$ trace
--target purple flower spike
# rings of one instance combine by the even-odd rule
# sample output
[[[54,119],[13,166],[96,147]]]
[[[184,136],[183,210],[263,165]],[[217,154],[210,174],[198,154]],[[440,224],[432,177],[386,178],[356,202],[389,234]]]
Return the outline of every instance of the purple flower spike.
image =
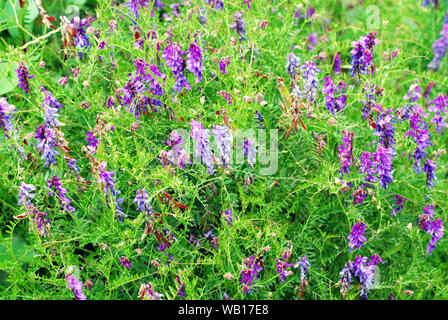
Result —
[[[430,242],[429,243],[427,247],[428,254],[431,255],[436,246],[437,242],[443,237],[444,233],[444,227],[441,219],[439,218],[438,218],[428,223],[427,231],[431,236]]]
[[[128,268],[130,271],[130,269],[132,265],[128,258],[126,256],[122,256],[121,258],[120,256],[120,264],[124,267]]]
[[[12,126],[11,119],[13,118],[12,114],[14,114],[17,110],[15,106],[7,102],[6,98],[2,97],[0,99],[0,127],[2,130],[6,138],[8,138],[10,133],[12,133],[13,129],[13,124]]]
[[[285,283],[285,278],[288,276],[292,275],[292,272],[285,269],[288,267],[294,266],[292,265],[294,264],[287,263],[281,260],[277,259],[274,260],[278,262],[275,265],[277,269],[276,271],[280,274],[280,278],[281,282]]]
[[[230,130],[227,126],[213,125],[213,135],[215,139],[218,149],[220,153],[220,163],[227,168],[230,164],[231,157],[232,139]]]
[[[338,147],[338,155],[341,167],[340,170],[340,175],[342,179],[345,174],[346,174],[348,178],[350,173],[350,169],[349,169],[352,161],[353,155],[353,139],[354,133],[344,129],[342,131],[344,144],[339,146]]]
[[[17,204],[18,206],[23,205],[28,206],[32,206],[32,202],[31,201],[35,196],[35,194],[32,194],[31,191],[35,191],[36,187],[35,186],[31,184],[27,184],[23,182],[22,182],[19,188],[19,195],[18,197],[19,199]]]
[[[361,249],[360,248],[364,246],[364,242],[368,239],[364,236],[366,225],[362,222],[358,222],[353,225],[353,226],[349,235],[348,238],[350,240],[349,244],[350,248],[350,253],[355,247],[359,250]]]
[[[437,168],[437,164],[433,161],[429,159],[426,159],[425,162],[423,170],[425,171],[427,175],[427,180],[426,178],[428,190],[434,187],[435,186],[435,182],[433,181],[437,180],[437,177],[436,177],[434,172]]]
[[[146,213],[146,215],[151,216],[155,213],[149,201],[149,197],[145,189],[141,189],[137,190],[137,194],[133,201],[133,203],[137,203],[137,210],[141,211]]]
[[[75,295],[76,300],[86,300],[86,296],[83,292],[83,285],[81,281],[75,278],[75,276],[71,274],[67,274],[65,278],[66,280],[66,287],[67,289],[72,291]]]
[[[248,138],[247,137],[244,141],[243,148],[243,152],[247,157],[248,162],[250,167],[253,168],[255,164],[256,160],[256,152],[257,154],[256,146],[257,146],[255,142]]]
[[[226,70],[229,65],[230,65],[231,61],[230,62],[231,57],[229,56],[221,59],[219,66],[220,72],[222,74],[227,74],[227,70]]]
[[[214,174],[213,167],[214,169],[214,163],[211,151],[209,147],[209,130],[204,128],[201,123],[197,122],[192,119],[191,122],[191,137],[196,141],[195,152],[195,157],[200,157],[203,163],[207,168],[210,174]]]
[[[71,200],[66,196],[67,189],[62,187],[62,184],[59,178],[55,175],[52,178],[47,180],[49,189],[53,189],[53,192],[51,192],[47,193],[51,196],[57,196],[57,198],[60,202],[62,206],[63,210],[67,211],[68,212],[74,212],[75,210],[70,204]]]
[[[44,167],[48,167],[52,165],[57,165],[57,161],[55,157],[60,153],[54,149],[57,147],[57,142],[55,138],[55,134],[52,128],[42,124],[37,127],[35,133],[35,137],[39,142],[36,147],[38,151],[42,153],[41,160],[45,160]]]
[[[408,201],[408,199],[400,195],[396,194],[394,197],[395,201],[396,200],[393,208],[391,212],[391,216],[396,216],[396,214],[402,210],[404,206],[404,201]]]
[[[176,281],[179,285],[180,286],[178,290],[178,294],[183,297],[187,297],[186,296],[183,292],[184,285],[181,281],[179,275],[176,275],[176,279],[175,279]]]
[[[26,93],[24,94],[28,94],[30,90],[28,79],[30,79],[34,78],[34,75],[30,75],[28,70],[24,62],[19,62],[17,72],[17,74],[19,82],[18,87],[23,89],[22,90]]]
[[[291,78],[291,79],[295,79],[295,77],[297,73],[297,68],[300,67],[301,63],[301,62],[300,58],[294,55],[295,54],[291,52],[288,57],[287,60],[286,68]]]
[[[200,48],[195,41],[191,43],[189,48],[187,52],[187,57],[186,68],[191,72],[197,77],[195,83],[197,84],[201,82],[202,76],[202,72],[205,68],[202,64],[202,53]]]

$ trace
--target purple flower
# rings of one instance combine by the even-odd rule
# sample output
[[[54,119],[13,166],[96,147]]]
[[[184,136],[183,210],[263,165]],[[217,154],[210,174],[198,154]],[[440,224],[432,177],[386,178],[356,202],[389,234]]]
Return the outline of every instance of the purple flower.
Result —
[[[27,184],[23,182],[22,181],[19,190],[18,201],[17,205],[19,206],[23,204],[26,206],[32,206],[32,202],[31,201],[35,196],[35,194],[32,194],[31,191],[35,191],[36,187],[35,186],[31,184]]]
[[[106,105],[108,109],[114,109],[115,107],[115,102],[116,102],[114,97],[113,96],[109,96],[106,101]]]
[[[191,72],[197,77],[195,83],[197,84],[201,82],[202,75],[202,71],[206,68],[202,65],[202,53],[200,48],[195,41],[191,43],[189,48],[186,53],[187,57],[186,68]]]
[[[67,211],[68,212],[74,212],[75,210],[70,204],[71,200],[66,196],[67,189],[62,187],[62,184],[59,178],[55,175],[52,178],[47,180],[48,186],[49,189],[53,189],[54,192],[49,192],[48,195],[53,196],[57,196],[57,198],[60,202],[62,206],[63,210]]]
[[[86,300],[86,296],[83,292],[83,285],[81,281],[75,278],[75,276],[71,274],[67,274],[65,278],[66,280],[66,288],[74,293],[76,300]]]
[[[314,32],[310,34],[307,41],[307,47],[308,51],[312,51],[315,47],[318,42],[317,34],[318,33]]]
[[[232,139],[230,130],[227,126],[213,125],[213,135],[218,149],[220,153],[220,162],[223,166],[227,167],[229,166],[232,154],[231,152],[232,144]]]
[[[363,107],[362,112],[362,117],[367,120],[369,119],[373,119],[373,113],[376,108],[376,111],[381,111],[381,107],[379,104],[375,104],[377,97],[376,99],[375,90],[375,86],[369,83],[365,83],[367,84],[363,87],[362,92],[363,93],[365,94],[365,98],[362,102]]]
[[[87,48],[88,49],[92,46],[90,42],[89,38],[86,33],[86,29],[90,26],[90,21],[86,18],[80,19],[80,17],[79,16],[75,16],[72,21],[70,26],[74,29],[75,32],[74,41],[75,46],[79,49]],[[81,60],[84,56],[86,54],[83,52],[79,52],[78,56]]]
[[[393,110],[388,110],[381,114],[377,119],[373,135],[379,137],[379,142],[386,148],[391,148],[395,144],[394,139],[395,128],[391,125],[395,123],[395,118],[389,113]]]
[[[352,267],[352,263],[350,260],[349,263],[345,265],[344,266],[340,273],[339,272],[340,278],[339,285],[341,286],[341,290],[340,290],[344,298],[346,294],[351,287],[352,277],[352,273],[351,271]]]
[[[142,97],[145,91],[145,87],[141,80],[142,80],[140,76],[133,76],[130,74],[128,74],[129,79],[125,86],[123,87],[122,91],[123,95],[122,102],[124,106],[126,106],[125,110],[130,113],[134,114],[136,118],[139,118],[146,109],[144,104],[145,100]]]
[[[233,16],[235,19],[235,20],[232,24],[231,22],[230,28],[237,32],[240,37],[240,43],[241,41],[245,41],[247,40],[245,36],[246,34],[246,25],[243,18],[242,17],[242,12],[238,12],[240,11],[236,12],[235,12]]]
[[[226,209],[225,213],[225,217],[227,221],[227,223],[230,227],[232,225],[233,221],[233,214],[232,209]]]
[[[249,294],[252,291],[253,287],[253,283],[254,279],[258,279],[258,273],[262,270],[261,263],[261,256],[257,258],[253,257],[255,256],[251,256],[248,258],[244,258],[243,263],[242,269],[241,276],[242,277],[241,282],[243,285],[243,290],[242,288],[243,293]]]
[[[427,153],[425,150],[431,145],[429,138],[430,137],[427,125],[423,118],[428,116],[426,115],[423,110],[420,106],[416,106],[413,111],[410,117],[410,128],[404,135],[404,137],[410,136],[413,138],[417,145],[416,149],[413,156],[415,160],[414,165],[415,170],[419,175],[422,171],[421,160],[425,158]]]
[[[195,157],[201,157],[202,162],[207,168],[210,174],[214,174],[213,167],[214,169],[214,163],[213,159],[212,154],[209,147],[209,130],[204,128],[201,123],[197,122],[192,119],[191,122],[191,137],[196,141],[195,150]]]
[[[335,109],[340,112],[345,106],[347,97],[344,95],[339,95],[335,100],[335,93],[341,92],[342,94],[345,90],[345,82],[341,82],[337,89],[334,83],[330,76],[326,76],[323,80],[324,85],[321,91],[325,95],[324,100],[325,100],[325,104],[327,108],[334,117],[335,113]]]
[[[220,72],[222,74],[227,74],[227,72],[226,68],[230,65],[231,61],[230,62],[231,57],[229,55],[228,57],[221,58],[219,66]]]
[[[39,142],[36,147],[38,151],[42,153],[41,160],[45,160],[44,167],[48,167],[52,165],[57,165],[57,161],[55,157],[60,154],[55,149],[57,146],[57,142],[55,138],[55,134],[52,128],[44,124],[43,124],[36,127],[35,137]]]
[[[442,95],[439,95],[437,98],[430,102],[430,104],[434,104],[434,106],[430,106],[429,105],[428,110],[435,113],[434,117],[429,121],[432,123],[436,125],[436,129],[438,134],[440,134],[442,130],[446,125],[444,116],[443,118],[441,113],[448,112],[448,102],[446,98]]]
[[[341,167],[340,170],[340,174],[341,178],[346,174],[348,178],[350,171],[349,169],[351,164],[353,156],[353,139],[354,133],[344,129],[343,131],[342,129],[343,138],[342,140],[344,144],[338,146],[338,155]]]
[[[365,37],[360,37],[358,42],[354,41],[352,43],[353,48],[350,53],[352,60],[352,67],[350,71],[350,74],[352,78],[357,74],[366,74],[370,65],[372,75],[374,71],[373,65],[371,66],[372,61],[373,63],[373,52],[372,54],[373,47],[379,42],[376,38],[376,32],[371,32]]]
[[[121,256],[120,259],[120,265],[124,267],[128,268],[129,271],[132,265],[128,258],[125,256]]]
[[[137,194],[133,201],[133,203],[137,203],[137,210],[141,211],[146,213],[146,215],[151,216],[155,213],[149,201],[149,197],[145,189],[141,189],[137,190]]]
[[[112,178],[115,174],[115,172],[108,171],[105,169],[107,165],[107,161],[102,161],[98,168],[99,180],[100,183],[104,183],[104,188],[103,190],[106,198],[106,202],[109,207],[110,197],[112,197],[115,203],[115,214],[121,223],[126,216],[119,204],[123,201],[123,198],[116,197],[121,193],[120,190],[116,190],[115,185],[116,181]]]
[[[428,65],[428,69],[433,70],[431,71],[436,71],[438,70],[441,63],[441,58],[442,60],[445,56],[448,49],[448,23],[444,23],[442,30],[440,34],[442,37],[436,40],[433,45],[432,47],[433,51],[433,59]]]
[[[349,241],[350,240],[349,244],[350,248],[350,253],[355,247],[359,250],[361,249],[360,248],[364,246],[364,242],[368,239],[364,236],[366,225],[362,222],[361,221],[354,224],[348,237]]]
[[[337,52],[334,58],[333,65],[333,71],[336,73],[340,73],[341,71],[341,63],[340,52]]]
[[[65,157],[65,158],[67,162],[68,167],[69,167],[71,172],[79,175],[80,171],[79,167],[77,165],[77,160],[76,160],[72,158]]]
[[[85,134],[88,137],[85,139],[88,143],[88,147],[90,151],[92,154],[96,153],[97,148],[99,144],[99,142],[95,137],[92,131],[93,130],[89,130],[89,132]]]
[[[437,180],[437,177],[436,177],[434,172],[437,168],[437,164],[433,161],[429,159],[426,159],[425,162],[423,170],[425,171],[427,175],[427,179],[426,180],[428,189],[430,189],[434,187],[435,185],[434,181]]]
[[[176,80],[175,85],[174,83],[173,89],[178,93],[185,87],[186,90],[191,90],[191,87],[184,74],[185,64],[183,59],[184,53],[182,50],[181,46],[177,43],[170,42],[166,47],[162,54],[162,58],[164,58],[166,62],[167,67],[171,69]]]
[[[182,289],[184,288],[184,284],[181,281],[179,275],[176,275],[176,279],[175,279],[179,286],[180,286],[177,293],[178,293],[180,296],[185,297],[187,296],[183,293]]]
[[[245,138],[243,146],[243,154],[247,156],[247,159],[250,167],[253,168],[255,164],[256,160],[256,152],[257,154],[256,146],[257,146],[255,142],[248,138]]]
[[[353,203],[354,204],[362,204],[366,197],[366,194],[364,190],[363,186],[360,186],[356,191],[352,193]]]
[[[19,82],[18,87],[23,89],[22,90],[26,93],[24,94],[28,94],[30,90],[28,79],[30,79],[34,78],[34,75],[30,75],[28,70],[24,62],[19,62],[17,72],[17,74]]]
[[[301,63],[301,62],[300,58],[294,55],[295,54],[291,52],[288,57],[287,60],[286,68],[291,78],[291,79],[295,79],[295,77],[297,73],[297,68],[300,67]]]
[[[292,272],[285,269],[288,267],[294,266],[292,265],[294,264],[287,263],[278,259],[276,259],[274,260],[278,262],[275,265],[277,269],[276,271],[280,274],[280,278],[281,282],[285,283],[285,278],[288,276],[292,275]]]
[[[43,86],[39,86],[42,91],[44,95],[44,100],[42,104],[42,106],[46,105],[52,108],[56,108],[58,113],[62,107],[63,109],[63,106],[53,95],[51,91],[47,91]]]
[[[408,199],[400,195],[396,194],[395,193],[394,200],[396,200],[391,212],[391,216],[396,216],[397,213],[403,209],[403,207],[404,201],[408,201]]]
[[[380,183],[383,188],[387,190],[387,185],[393,182],[392,170],[393,154],[393,148],[385,148],[381,145],[378,145],[377,150],[374,156],[374,160],[377,164],[376,172],[378,173],[380,179]]]
[[[318,70],[315,65],[313,61],[308,61],[304,63],[304,64],[301,68],[303,71],[303,75],[302,75],[305,82],[304,87],[301,93],[301,97],[307,99],[310,104],[315,101],[315,100],[317,96],[318,85],[318,81],[315,73],[319,73],[322,72]]]
[[[366,300],[368,299],[368,294],[373,286],[374,275],[374,271],[375,265],[367,263],[367,257],[363,257],[359,255],[355,257],[355,260],[352,266],[352,270],[351,271],[353,276],[358,278],[360,282],[360,291],[361,299]]]
[[[2,97],[0,99],[0,126],[6,138],[9,138],[8,134],[12,133],[13,129],[13,124],[12,126],[11,119],[13,118],[12,114],[16,112],[17,110],[15,106],[7,102],[6,98]]]
[[[308,281],[307,279],[308,275],[308,269],[311,265],[307,258],[307,256],[306,256],[299,257],[299,258],[295,265],[294,263],[294,268],[300,267],[299,268],[300,274],[300,284],[301,290],[304,290],[307,285]]]
[[[437,243],[443,236],[444,234],[444,229],[442,221],[439,217],[433,221],[429,222],[426,230],[431,236],[430,242],[429,242],[426,250],[427,250],[429,255],[432,255],[433,250],[434,250]]]

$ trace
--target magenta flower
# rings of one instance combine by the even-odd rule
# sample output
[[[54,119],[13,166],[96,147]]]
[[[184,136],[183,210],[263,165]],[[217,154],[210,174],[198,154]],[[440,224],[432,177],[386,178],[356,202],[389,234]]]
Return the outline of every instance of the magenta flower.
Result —
[[[130,269],[132,265],[128,258],[125,256],[121,256],[120,259],[120,264],[124,267],[128,268],[130,271]]]
[[[285,278],[288,276],[292,275],[292,272],[287,270],[285,270],[289,267],[293,266],[293,264],[287,263],[281,260],[277,259],[274,260],[278,262],[275,265],[277,269],[277,273],[279,273],[281,282],[285,283]]]
[[[219,66],[220,72],[222,74],[227,74],[227,70],[226,70],[229,65],[230,65],[231,61],[230,62],[231,57],[229,56],[221,59]]]
[[[343,131],[342,129],[343,138],[342,140],[344,144],[338,146],[338,155],[341,167],[340,170],[340,175],[342,179],[345,174],[346,174],[348,178],[350,171],[349,169],[351,164],[353,156],[353,139],[354,133],[344,129]]]

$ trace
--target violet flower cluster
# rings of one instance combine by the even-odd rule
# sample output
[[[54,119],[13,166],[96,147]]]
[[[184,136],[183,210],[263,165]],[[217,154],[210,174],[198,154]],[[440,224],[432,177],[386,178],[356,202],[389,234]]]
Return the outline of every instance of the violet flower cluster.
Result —
[[[343,137],[342,142],[343,140],[343,145],[339,145],[338,148],[338,155],[340,163],[341,168],[340,169],[340,175],[342,179],[345,174],[349,177],[350,171],[350,166],[352,162],[353,154],[353,139],[354,133],[344,129],[345,130],[342,130]]]
[[[435,124],[437,133],[440,134],[444,131],[442,131],[443,128],[448,126],[447,122],[446,121],[445,113],[448,112],[448,101],[446,97],[442,95],[439,95],[439,96],[430,102],[430,106],[428,106],[428,111],[435,113],[434,117],[429,121],[434,124]]]
[[[154,211],[149,201],[149,196],[145,189],[143,188],[137,190],[137,194],[133,201],[133,203],[137,203],[137,210],[143,212],[148,216],[153,216],[155,212]]]
[[[428,65],[428,69],[433,70],[431,71],[436,71],[440,68],[441,61],[445,56],[448,49],[448,23],[445,23],[443,26],[441,33],[440,32],[441,37],[435,41],[432,47],[433,51],[433,59]]]
[[[240,42],[245,41],[247,40],[246,35],[246,25],[244,19],[241,17],[243,16],[242,12],[238,11],[239,12],[235,12],[233,16],[235,19],[235,21],[231,23],[230,28],[237,32],[237,33],[240,37]]]
[[[72,20],[72,21],[70,25],[73,30],[74,28],[74,45],[79,49],[83,49],[85,48],[89,49],[92,45],[89,38],[86,33],[87,28],[91,25],[90,24],[89,19],[85,18],[82,19],[81,20],[79,16],[75,16]],[[78,51],[78,56],[81,60],[85,55],[86,53],[82,51],[81,51],[79,53]]]
[[[62,187],[62,185],[61,180],[56,176],[58,175],[54,175],[52,178],[47,180],[48,186],[48,188],[54,190],[48,193],[48,195],[52,196],[56,196],[57,198],[60,202],[62,206],[62,209],[70,213],[70,212],[74,212],[75,210],[70,204],[71,200],[66,196],[67,189]]]
[[[348,237],[349,241],[350,240],[349,244],[350,250],[350,252],[356,247],[359,251],[361,247],[364,247],[364,244],[367,239],[364,235],[366,226],[366,224],[360,221],[356,223],[355,222]]]
[[[162,58],[165,59],[167,67],[171,69],[175,78],[175,83],[172,89],[178,93],[185,87],[186,90],[191,90],[191,86],[184,74],[184,70],[186,66],[185,62],[183,58],[185,54],[181,47],[179,43],[169,42],[162,54]]]
[[[201,82],[202,76],[202,72],[205,68],[202,64],[202,53],[201,49],[196,42],[197,41],[193,41],[190,45],[189,48],[186,53],[187,57],[186,68],[191,72],[197,77],[195,83],[197,84]]]
[[[374,271],[378,263],[384,263],[380,257],[376,254],[372,256],[371,255],[370,260],[366,257],[362,257],[361,255],[357,255],[354,262],[350,261],[346,264],[340,273],[340,279],[339,284],[341,287],[341,292],[344,297],[347,292],[351,287],[353,278],[358,278],[360,285],[360,293],[361,299],[366,300],[368,299],[369,291],[372,289],[374,280]]]
[[[19,82],[18,87],[20,88],[27,94],[29,93],[30,89],[28,80],[34,78],[34,75],[30,75],[28,70],[24,62],[19,62],[17,70],[16,70]]]
[[[245,138],[243,146],[243,154],[247,156],[247,160],[249,164],[250,167],[253,168],[255,164],[256,160],[256,155],[257,151],[256,148],[257,144],[255,142],[248,138]]]
[[[281,282],[285,283],[285,278],[293,274],[292,271],[287,270],[287,268],[293,266],[293,264],[288,263],[279,259],[276,259],[274,260],[278,262],[275,264],[277,273],[281,276],[280,277]]]
[[[35,138],[39,141],[36,147],[39,152],[42,153],[41,159],[45,161],[44,167],[48,167],[52,165],[57,165],[57,161],[55,157],[60,153],[55,150],[58,144],[57,143],[55,133],[52,127],[50,127],[45,124],[40,124],[36,129],[35,134]]]
[[[207,168],[210,174],[214,174],[213,167],[214,169],[214,162],[212,153],[210,149],[209,143],[209,130],[204,128],[202,124],[192,119],[191,122],[191,130],[190,134],[194,141],[196,141],[195,150],[195,157],[200,157],[203,163]]]
[[[102,161],[98,168],[99,170],[98,175],[99,173],[99,182],[104,184],[104,188],[103,190],[106,198],[106,202],[109,207],[111,199],[115,202],[115,214],[121,223],[126,215],[123,211],[119,204],[123,202],[123,198],[118,198],[118,196],[121,192],[115,188],[116,181],[113,178],[116,172],[108,171],[106,169],[107,163],[106,161]]]
[[[317,95],[318,85],[318,81],[315,73],[321,73],[316,67],[313,61],[306,61],[301,68],[303,71],[302,77],[303,77],[305,83],[300,95],[303,98],[307,99],[308,103],[310,104],[316,101]]]
[[[308,284],[308,275],[309,269],[307,268],[311,267],[311,265],[307,258],[307,256],[301,256],[303,257],[299,257],[298,261],[294,264],[294,268],[298,268],[299,266],[300,280],[300,287],[302,291],[305,289]]]
[[[433,205],[429,204],[424,207],[424,213],[419,216],[419,226],[431,236],[430,242],[429,242],[426,250],[430,256],[431,255],[436,246],[437,242],[443,237],[444,233],[444,228],[442,220],[439,218],[434,218],[435,213]]]
[[[66,288],[74,293],[76,300],[86,300],[86,296],[83,292],[83,285],[81,281],[77,279],[76,278],[75,276],[71,274],[67,274],[65,277],[66,283]]]
[[[323,87],[321,91],[325,96],[324,98],[326,107],[330,113],[334,116],[335,112],[339,112],[345,108],[347,97],[344,93],[346,86],[345,82],[341,81],[337,87],[336,86],[330,76],[328,76],[323,79]],[[335,94],[340,94],[338,95],[335,99]]]
[[[242,277],[241,282],[243,285],[243,290],[242,288],[243,293],[249,294],[253,289],[253,283],[254,279],[258,279],[258,273],[261,272],[262,268],[261,256],[257,258],[255,256],[251,256],[247,258],[244,258],[241,276]]]
[[[430,141],[430,136],[426,122],[423,120],[428,116],[421,107],[417,105],[413,109],[412,113],[409,119],[410,121],[410,129],[404,134],[404,138],[409,136],[413,138],[416,144],[416,149],[413,154],[414,160],[414,168],[419,175],[422,172],[421,161],[426,157],[427,153],[426,149],[432,144]]]
[[[0,100],[0,127],[6,139],[7,138],[8,139],[10,134],[13,132],[13,125],[11,122],[12,117],[13,119],[13,115],[17,110],[15,106],[11,104],[10,105],[6,99],[7,98],[1,97]]]
[[[395,202],[391,212],[391,216],[396,216],[397,213],[403,210],[405,200],[406,201],[408,201],[408,199],[403,196],[399,195],[400,194],[395,194],[394,198]]]
[[[232,137],[230,129],[224,125],[213,125],[213,134],[220,156],[218,161],[226,168],[230,165],[232,154]]]
[[[354,41],[352,43],[353,48],[350,53],[352,60],[352,67],[350,71],[350,75],[352,78],[357,74],[367,74],[369,68],[370,66],[370,73],[373,74],[374,70],[374,66],[372,65],[373,59],[373,47],[379,42],[376,38],[376,32],[371,32],[366,36],[361,36],[358,42]]]
[[[294,54],[292,51],[288,56],[287,61],[286,68],[292,80],[294,80],[297,73],[297,69],[300,67],[301,63],[301,59],[295,55]]]

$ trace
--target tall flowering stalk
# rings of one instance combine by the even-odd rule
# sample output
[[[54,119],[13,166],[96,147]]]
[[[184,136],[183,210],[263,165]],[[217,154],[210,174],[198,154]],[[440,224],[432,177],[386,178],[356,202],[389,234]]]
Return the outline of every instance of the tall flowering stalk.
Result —
[[[54,129],[44,124],[37,126],[35,133],[35,138],[39,141],[36,147],[38,151],[42,153],[41,159],[45,161],[44,167],[48,167],[52,165],[57,165],[57,161],[55,157],[60,153],[55,150],[58,144],[57,143],[55,134]]]
[[[232,153],[232,138],[230,129],[224,125],[213,125],[213,135],[215,139],[216,144],[220,154],[220,158],[219,159],[221,164],[226,167],[230,165]]]
[[[30,75],[28,70],[24,62],[19,62],[17,70],[16,70],[19,82],[18,87],[20,88],[27,94],[29,93],[30,89],[28,80],[34,78],[34,75]]]
[[[99,166],[98,165],[99,183],[104,184],[103,190],[106,198],[106,202],[109,207],[111,199],[115,202],[115,214],[121,223],[126,216],[119,204],[123,202],[123,198],[118,198],[118,196],[121,192],[115,188],[116,181],[113,178],[116,172],[108,171],[106,170],[107,162],[103,160]]]
[[[433,59],[428,65],[428,69],[432,70],[433,71],[437,71],[441,65],[441,61],[445,56],[448,49],[448,23],[443,22],[446,24],[444,24],[441,32],[440,33],[441,37],[435,41],[432,47],[433,51]]]
[[[251,168],[253,168],[255,164],[256,160],[256,155],[257,151],[256,148],[257,144],[250,139],[249,138],[245,138],[243,146],[243,152],[247,157],[248,162]]]
[[[191,90],[191,86],[186,78],[184,74],[185,64],[183,57],[185,53],[184,52],[181,47],[179,43],[169,42],[162,54],[162,58],[165,58],[166,64],[171,70],[176,80],[173,89],[178,93],[185,87],[186,90]]]
[[[410,128],[404,135],[404,137],[412,137],[417,145],[413,155],[414,159],[414,167],[418,175],[422,172],[421,161],[426,157],[427,153],[426,149],[432,144],[429,139],[430,135],[428,131],[428,127],[424,119],[427,115],[420,106],[415,106],[413,111],[410,117]]]
[[[373,47],[379,42],[376,38],[376,32],[371,32],[366,36],[361,36],[358,42],[354,41],[352,43],[353,48],[350,53],[352,60],[352,67],[350,71],[350,75],[352,78],[357,74],[367,74],[369,68],[370,66],[370,73],[373,74],[374,70],[374,66],[372,65],[373,59]]]
[[[212,153],[209,146],[209,130],[204,128],[201,123],[197,122],[192,119],[191,122],[191,131],[190,133],[192,138],[196,141],[195,150],[195,155],[196,157],[200,156],[202,162],[207,168],[210,174],[214,174],[213,167],[214,169],[214,163]]]
[[[307,269],[312,266],[311,265],[307,258],[307,256],[303,256],[299,258],[295,265],[294,263],[294,268],[295,268],[299,267],[300,277],[300,295],[303,299],[303,293],[308,285],[308,274],[309,270]]]
[[[247,40],[246,35],[246,25],[244,20],[242,16],[243,16],[242,12],[238,12],[240,11],[236,12],[235,12],[233,16],[235,19],[235,21],[231,23],[230,28],[237,32],[240,37],[240,42],[245,41]]]
[[[189,48],[186,53],[187,57],[186,68],[196,76],[196,80],[195,83],[197,84],[201,82],[202,76],[202,72],[205,68],[202,64],[202,53],[201,49],[196,42],[197,41],[193,41],[190,45]]]
[[[448,102],[446,97],[442,95],[439,95],[438,97],[430,102],[430,106],[428,107],[428,111],[435,113],[434,117],[430,120],[430,122],[436,125],[436,130],[438,134],[441,134],[443,128],[448,126],[444,113],[448,112]]]
[[[350,166],[352,162],[353,156],[353,139],[354,133],[344,129],[343,131],[342,129],[343,138],[342,140],[344,144],[338,146],[338,155],[341,167],[340,170],[340,175],[342,179],[345,174],[346,174],[348,178],[350,171]]]
[[[443,237],[444,233],[444,228],[442,220],[439,218],[434,219],[435,211],[434,213],[434,208],[432,204],[429,204],[424,207],[424,213],[419,216],[419,226],[426,232],[432,236],[426,250],[430,256],[431,255],[436,246],[437,242]]]
[[[137,210],[144,212],[148,216],[153,216],[155,212],[154,211],[149,201],[149,196],[144,188],[137,190],[137,194],[133,201],[133,203],[137,203]]]
[[[1,97],[0,100],[0,127],[2,130],[4,135],[7,139],[11,136],[9,136],[13,131],[13,125],[11,122],[12,117],[13,119],[13,115],[17,110],[15,106],[11,104],[10,105],[6,99],[7,98]]]
[[[323,85],[322,92],[325,96],[324,98],[326,107],[330,113],[334,116],[336,111],[341,111],[345,106],[347,97],[343,93],[345,92],[346,84],[342,80],[337,88],[330,76],[328,76],[323,79]],[[338,97],[335,98],[335,94],[340,93]]]
[[[71,274],[67,274],[65,278],[66,282],[66,288],[74,293],[76,300],[86,300],[86,296],[83,292],[83,283],[79,280],[73,275]]]
[[[360,221],[354,224],[348,237],[348,239],[351,241],[349,242],[350,252],[356,247],[359,251],[361,249],[360,248],[364,246],[365,241],[367,240],[365,236],[364,236],[366,225],[366,224]]]
[[[301,97],[307,100],[308,104],[310,104],[316,101],[318,88],[319,87],[317,78],[316,74],[322,72],[318,70],[313,61],[309,61],[304,63],[304,64],[301,68],[303,71],[303,78],[305,83],[303,89],[301,93]]]
[[[253,289],[253,283],[254,279],[258,279],[258,274],[262,269],[262,256],[257,257],[253,256],[247,257],[249,258],[244,258],[243,263],[242,269],[241,276],[242,277],[241,282],[243,285],[243,290],[242,288],[243,293],[249,294]]]
[[[60,202],[64,211],[68,212],[74,212],[75,210],[70,204],[71,200],[66,196],[67,189],[62,187],[62,184],[59,178],[55,175],[52,178],[47,180],[48,186],[48,188],[54,190],[48,193],[51,196],[56,196]]]

